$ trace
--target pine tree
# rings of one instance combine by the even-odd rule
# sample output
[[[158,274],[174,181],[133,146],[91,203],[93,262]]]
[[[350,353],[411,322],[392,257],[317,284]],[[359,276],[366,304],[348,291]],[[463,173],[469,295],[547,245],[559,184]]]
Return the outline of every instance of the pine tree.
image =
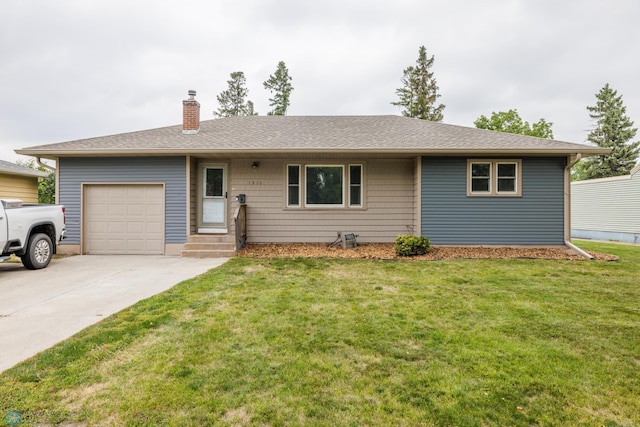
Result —
[[[588,141],[601,147],[613,149],[610,153],[587,159],[579,167],[579,177],[585,179],[599,178],[629,174],[633,168],[640,152],[640,141],[630,142],[635,136],[638,129],[633,127],[634,123],[626,114],[626,108],[623,103],[621,96],[607,84],[596,95],[597,100],[595,106],[587,106],[591,119],[595,120],[595,127],[588,135]]]
[[[482,115],[473,123],[478,129],[485,129],[502,132],[517,134],[553,139],[553,133],[551,128],[553,123],[547,121],[543,118],[531,125],[527,121],[523,121],[516,109],[512,109],[506,112],[493,112],[490,118]]]
[[[436,106],[437,99],[441,96],[438,92],[438,87],[435,79],[430,69],[433,66],[434,58],[433,54],[429,59],[427,56],[426,48],[422,45],[419,49],[419,55],[415,66],[410,66],[404,70],[402,81],[403,86],[396,90],[399,100],[391,104],[403,107],[402,116],[411,117],[439,122],[443,119],[444,104],[440,104]]]
[[[284,62],[280,61],[274,74],[269,76],[269,79],[263,82],[264,88],[275,94],[273,98],[269,98],[270,103],[269,105],[275,109],[267,113],[267,115],[286,115],[290,103],[289,99],[290,95],[293,90],[291,83],[292,78],[289,76],[288,71]]]
[[[252,116],[257,116],[258,114],[258,113],[254,111],[254,103],[251,101],[247,101],[247,114],[245,115]]]
[[[214,116],[221,117],[239,116],[258,115],[253,110],[253,103],[246,100],[248,93],[246,86],[246,79],[243,72],[237,71],[230,74],[231,79],[227,81],[228,85],[228,89],[220,93],[217,97],[219,105],[218,111],[214,111]]]

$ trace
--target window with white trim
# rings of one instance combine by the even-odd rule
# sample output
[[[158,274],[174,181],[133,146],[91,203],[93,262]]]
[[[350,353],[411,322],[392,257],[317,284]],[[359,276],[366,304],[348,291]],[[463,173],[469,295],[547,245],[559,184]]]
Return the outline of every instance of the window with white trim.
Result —
[[[301,190],[300,179],[300,165],[287,165],[287,196],[286,207],[300,207],[300,194]]]
[[[361,208],[365,205],[363,199],[364,191],[364,169],[362,164],[287,164],[286,169],[286,208]]]
[[[472,162],[470,166],[470,181],[471,193],[478,194],[491,194],[491,178],[492,162]]]
[[[499,160],[469,159],[467,162],[467,196],[521,196],[521,160]]]
[[[512,194],[517,192],[517,185],[518,181],[517,176],[517,169],[518,171],[517,163],[513,162],[496,162],[496,193],[499,194],[505,193]]]
[[[305,205],[312,207],[344,207],[344,188],[343,184],[344,166],[340,165],[307,165],[305,168]]]
[[[349,167],[349,207],[362,207],[362,165],[358,164],[350,164]]]

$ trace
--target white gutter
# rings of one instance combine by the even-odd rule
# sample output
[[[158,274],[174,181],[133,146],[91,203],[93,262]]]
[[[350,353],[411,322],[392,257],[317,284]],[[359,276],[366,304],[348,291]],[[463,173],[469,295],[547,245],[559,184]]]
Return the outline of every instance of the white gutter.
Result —
[[[55,150],[27,149],[13,150],[18,154],[35,157],[52,158],[62,156],[89,156],[93,157],[110,156],[133,156],[148,155],[157,156],[207,154],[212,155],[223,155],[228,156],[233,155],[255,157],[256,154],[286,155],[295,154],[306,154],[310,155],[323,154],[368,155],[389,155],[396,154],[401,155],[418,156],[505,156],[526,155],[557,156],[570,155],[571,151],[567,149],[503,149],[497,148],[490,150],[477,148],[473,149],[466,148],[452,149],[446,148],[422,149],[418,147],[393,149],[371,148],[363,148],[345,149],[332,147],[320,149],[316,148],[291,148],[287,147],[267,148],[263,147],[249,148],[195,148],[183,147],[181,148],[148,148],[140,149],[136,148],[112,149],[91,148]],[[590,156],[610,153],[610,149],[586,147],[583,151]]]
[[[594,259],[594,257],[588,253],[576,246],[570,241],[571,229],[571,220],[570,222],[571,214],[570,192],[571,184],[571,168],[582,159],[582,153],[577,153],[575,159],[569,162],[565,169],[565,226],[566,228],[564,242],[567,247],[588,259]]]

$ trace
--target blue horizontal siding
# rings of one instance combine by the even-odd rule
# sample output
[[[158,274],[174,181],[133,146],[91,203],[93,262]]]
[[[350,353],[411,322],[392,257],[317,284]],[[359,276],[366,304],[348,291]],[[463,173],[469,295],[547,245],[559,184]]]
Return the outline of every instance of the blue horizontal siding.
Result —
[[[566,158],[522,158],[522,197],[468,197],[466,181],[467,177],[467,158],[444,158],[422,157],[422,234],[428,237],[434,244],[487,245],[559,245],[564,243],[564,170]]]
[[[60,158],[58,166],[59,182],[59,202],[66,207],[67,227],[67,237],[64,242],[70,244],[80,244],[81,206],[81,184],[95,182],[108,183],[131,182],[149,182],[165,184],[165,243],[184,243],[186,239],[186,161],[184,157],[138,157],[116,158],[106,157],[104,158]]]

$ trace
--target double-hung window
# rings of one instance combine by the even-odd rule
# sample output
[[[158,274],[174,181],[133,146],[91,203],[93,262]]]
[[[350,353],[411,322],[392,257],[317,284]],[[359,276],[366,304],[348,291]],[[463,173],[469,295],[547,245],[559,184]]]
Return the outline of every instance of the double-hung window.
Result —
[[[287,166],[286,207],[293,208],[363,208],[363,164],[289,164]]]
[[[349,164],[349,207],[362,207],[362,186],[363,170],[362,165],[358,164]]]
[[[480,160],[470,159],[467,163],[467,196],[521,196],[521,181],[522,171],[521,160]]]
[[[300,165],[287,165],[287,194],[286,207],[295,207],[300,206],[300,195],[301,191],[300,180]]]
[[[492,162],[472,162],[469,167],[470,171],[470,192],[473,194],[491,194],[492,183],[491,180],[491,176]]]
[[[518,165],[516,162],[496,162],[496,194],[513,194],[517,193],[517,189],[518,179],[517,175]]]

